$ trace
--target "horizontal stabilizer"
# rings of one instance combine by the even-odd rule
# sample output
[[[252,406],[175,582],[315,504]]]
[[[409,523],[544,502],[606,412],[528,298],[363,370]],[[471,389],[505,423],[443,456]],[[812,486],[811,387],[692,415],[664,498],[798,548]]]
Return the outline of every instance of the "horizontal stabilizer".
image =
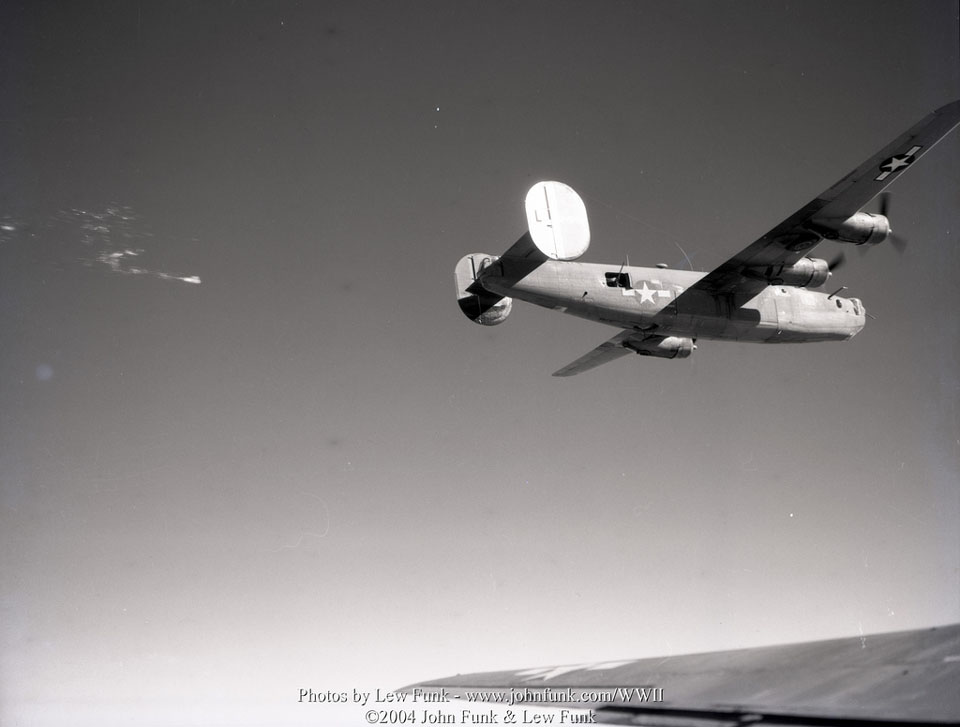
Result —
[[[589,247],[590,235],[588,220],[584,203],[577,193],[570,187],[560,182],[548,181],[535,184],[527,193],[525,206],[530,236],[538,249],[553,260],[573,260],[584,254]]]

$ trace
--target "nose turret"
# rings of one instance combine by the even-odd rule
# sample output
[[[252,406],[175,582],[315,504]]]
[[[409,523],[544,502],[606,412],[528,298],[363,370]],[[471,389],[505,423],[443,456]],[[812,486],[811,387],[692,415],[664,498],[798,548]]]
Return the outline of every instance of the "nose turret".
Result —
[[[850,302],[852,306],[853,313],[856,318],[855,330],[850,337],[857,334],[864,328],[866,319],[866,312],[861,300],[857,298],[851,298]]]

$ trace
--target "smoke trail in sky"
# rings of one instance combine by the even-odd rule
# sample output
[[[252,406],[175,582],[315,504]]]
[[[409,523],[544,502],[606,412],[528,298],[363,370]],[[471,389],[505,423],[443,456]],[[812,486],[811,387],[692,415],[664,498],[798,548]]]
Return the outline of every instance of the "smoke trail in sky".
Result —
[[[106,265],[110,272],[126,275],[141,275],[191,284],[201,284],[201,278],[196,275],[182,275],[165,271],[158,265],[150,263],[151,253],[159,247],[162,241],[145,229],[135,212],[128,206],[112,204],[99,211],[92,211],[76,208],[60,210],[39,225],[26,224],[7,214],[0,219],[0,242],[23,241],[45,246],[53,244],[58,252],[78,244],[82,251],[76,261],[88,267]]]
[[[108,249],[101,252],[97,260],[108,265],[112,271],[123,274],[136,275],[150,275],[161,279],[172,280],[195,284],[201,284],[201,279],[197,276],[178,276],[159,271],[149,270],[135,265],[125,264],[128,258],[134,258],[140,256],[144,251],[140,249],[133,250],[129,249],[114,251]]]

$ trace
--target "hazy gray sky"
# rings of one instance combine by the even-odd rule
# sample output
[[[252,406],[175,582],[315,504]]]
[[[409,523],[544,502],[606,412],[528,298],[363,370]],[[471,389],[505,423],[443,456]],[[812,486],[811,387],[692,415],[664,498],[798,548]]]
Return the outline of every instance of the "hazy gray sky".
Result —
[[[0,11],[0,556],[0,721],[16,724],[328,724],[335,710],[296,703],[299,689],[389,688],[457,672],[681,653],[935,625],[960,619],[957,236],[960,232],[960,135],[945,140],[892,187],[893,228],[911,242],[903,258],[888,245],[850,258],[830,283],[861,299],[875,319],[850,343],[780,347],[706,342],[686,362],[629,358],[568,380],[549,375],[610,336],[610,329],[517,303],[509,320],[495,329],[473,326],[456,306],[452,267],[465,253],[504,251],[524,230],[523,195],[534,181],[557,178],[578,190],[587,204],[594,240],[586,261],[684,264],[707,270],[765,232],[934,108],[960,96],[957,2],[4,3]]]

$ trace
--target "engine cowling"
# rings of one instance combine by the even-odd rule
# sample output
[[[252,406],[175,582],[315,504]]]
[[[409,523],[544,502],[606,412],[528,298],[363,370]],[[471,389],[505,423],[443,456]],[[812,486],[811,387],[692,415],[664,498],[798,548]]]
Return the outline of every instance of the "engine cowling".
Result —
[[[745,273],[753,277],[768,281],[769,283],[799,287],[818,287],[824,284],[831,274],[827,261],[820,259],[804,257],[792,265],[779,265],[748,269]]]
[[[674,337],[659,337],[653,336],[640,341],[628,341],[622,345],[640,355],[672,359],[677,358],[686,358],[690,356],[695,348],[693,340],[688,338]]]
[[[844,220],[829,219],[815,221],[814,230],[827,239],[858,245],[866,244],[873,245],[883,242],[890,236],[891,230],[888,218],[880,214],[859,212]]]

